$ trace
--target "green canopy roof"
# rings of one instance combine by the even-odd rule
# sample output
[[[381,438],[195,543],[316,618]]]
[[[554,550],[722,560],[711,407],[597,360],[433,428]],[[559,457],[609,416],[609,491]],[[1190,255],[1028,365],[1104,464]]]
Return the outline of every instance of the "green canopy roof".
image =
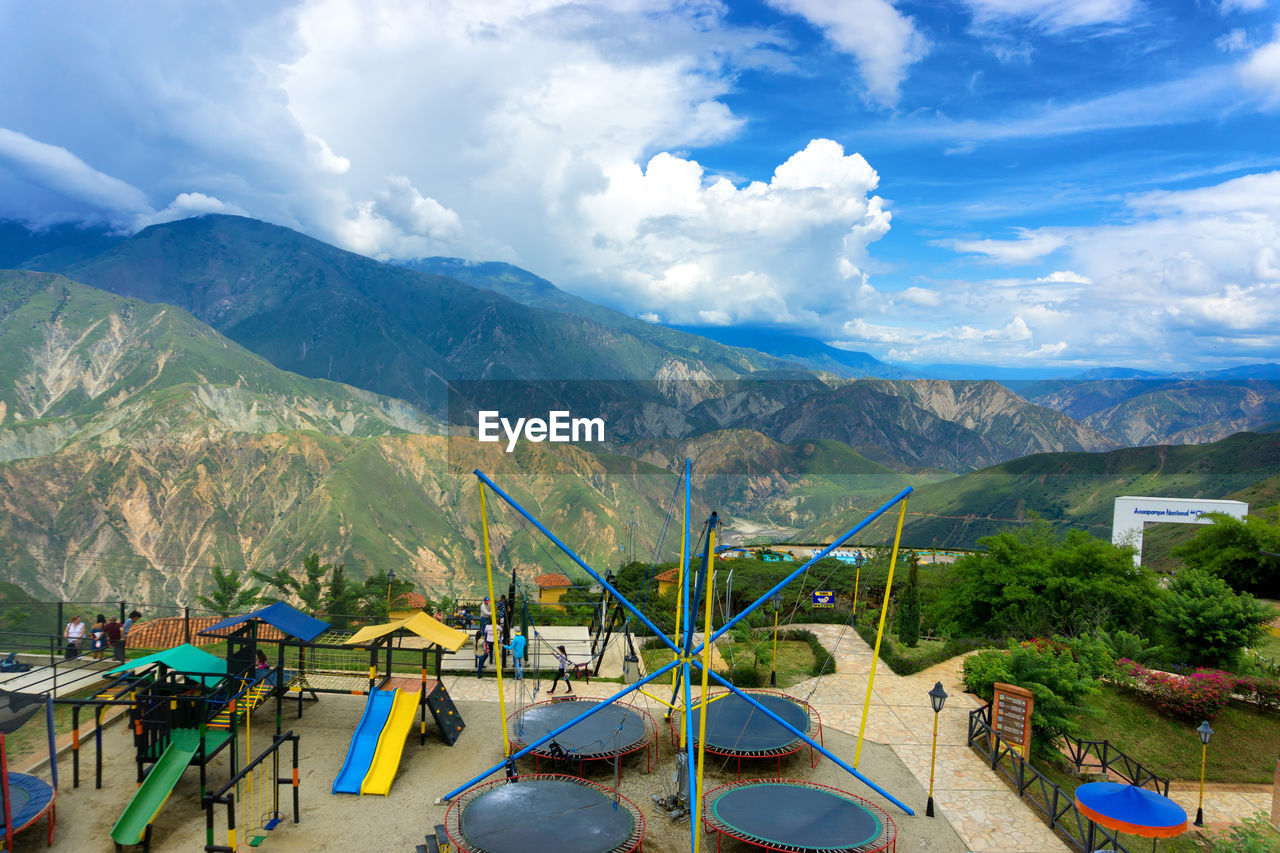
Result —
[[[199,674],[199,680],[206,686],[215,685],[225,677],[227,672],[227,662],[190,644],[185,644],[130,661],[109,671],[110,675],[161,663],[178,673],[187,674]]]

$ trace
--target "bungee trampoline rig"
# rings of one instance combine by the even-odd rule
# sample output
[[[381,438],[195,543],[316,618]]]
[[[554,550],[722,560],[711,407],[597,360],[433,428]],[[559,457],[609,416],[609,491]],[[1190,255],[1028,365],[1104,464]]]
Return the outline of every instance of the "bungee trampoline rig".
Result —
[[[757,705],[729,691],[713,691],[708,695],[705,736],[695,738],[695,744],[704,744],[707,753],[736,761],[739,780],[743,760],[776,758],[779,779],[781,777],[782,759],[798,752],[814,740],[822,744],[822,726],[819,714],[808,702],[782,692],[756,689],[743,690]],[[681,728],[678,714],[673,714],[669,722],[673,747],[678,745]],[[757,711],[758,704],[789,723],[789,729]],[[817,752],[810,747],[811,768],[817,766]],[[700,708],[702,704],[700,695],[693,704]],[[806,737],[797,736],[793,731],[803,731]]]
[[[509,735],[501,668],[497,671],[504,760],[440,798],[449,804],[446,827],[458,851],[527,851],[572,849],[574,853],[619,853],[640,848],[645,830],[638,809],[618,793],[573,777],[519,776],[515,763],[638,691],[674,712],[681,711],[679,776],[690,818],[690,850],[698,853],[705,830],[768,849],[783,851],[891,851],[896,846],[896,829],[884,811],[858,797],[836,789],[794,780],[754,780],[703,791],[706,754],[715,750],[716,725],[707,730],[712,707],[731,695],[752,708],[747,718],[761,716],[834,763],[911,816],[914,810],[857,771],[875,672],[874,658],[852,767],[810,736],[816,713],[803,720],[791,713],[799,701],[787,696],[783,707],[738,688],[711,669],[711,644],[860,531],[897,505],[899,510],[888,581],[891,586],[909,486],[795,570],[754,602],[712,632],[712,596],[708,587],[715,560],[718,517],[713,511],[708,519],[698,567],[690,566],[691,462],[686,459],[683,475],[685,505],[675,639],[665,634],[610,583],[477,468],[484,562],[492,599],[493,579],[486,492],[497,496],[528,521],[673,652],[673,660],[561,724],[547,719],[546,732],[535,738],[515,740]],[[839,839],[806,831],[808,823],[825,821],[833,811],[850,835]],[[673,696],[669,702],[644,689],[670,675]],[[702,606],[703,641],[695,642],[694,625],[698,606]],[[887,595],[881,609],[876,648],[877,657],[887,612]],[[504,769],[508,778],[480,785],[488,777]],[[791,743],[761,748],[766,752],[790,748]],[[496,613],[489,616],[497,634]],[[619,816],[631,813],[632,825]],[[711,693],[712,681],[723,691]]]

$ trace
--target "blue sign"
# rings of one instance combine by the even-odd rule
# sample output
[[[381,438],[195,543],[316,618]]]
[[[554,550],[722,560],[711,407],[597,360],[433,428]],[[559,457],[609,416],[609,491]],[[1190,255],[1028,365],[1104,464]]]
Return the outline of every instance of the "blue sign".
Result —
[[[834,591],[815,591],[811,593],[811,603],[813,607],[834,608]]]

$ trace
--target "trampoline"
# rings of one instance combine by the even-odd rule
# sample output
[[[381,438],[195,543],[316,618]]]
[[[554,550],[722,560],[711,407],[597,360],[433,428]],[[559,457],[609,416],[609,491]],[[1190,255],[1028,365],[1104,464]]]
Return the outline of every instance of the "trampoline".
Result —
[[[741,761],[745,758],[777,758],[780,779],[782,757],[793,754],[806,746],[804,741],[761,712],[744,699],[728,691],[712,692],[707,707],[706,736],[706,752],[737,760],[739,780],[741,776]],[[804,701],[778,691],[753,690],[745,691],[766,708],[818,743],[822,743],[821,721],[817,711]],[[672,743],[678,744],[680,722],[673,716],[671,723]],[[697,746],[699,710],[694,705],[694,745]],[[810,748],[812,766],[816,766],[816,751]]]
[[[8,826],[4,826],[4,812],[0,810],[0,837],[16,835],[29,827],[43,816],[48,814],[47,835],[47,844],[52,844],[56,824],[55,793],[50,784],[39,778],[25,773],[9,771],[5,785],[9,798],[7,809],[12,826],[11,833]]]
[[[871,853],[896,850],[896,825],[890,816],[874,804],[841,790],[808,782],[793,780],[756,779],[731,783],[706,792],[703,797],[702,820],[707,831],[717,833],[717,849],[725,836],[761,848],[792,853]]]
[[[518,781],[501,779],[474,788],[451,802],[445,817],[445,830],[456,850],[475,853],[627,853],[638,849],[643,841],[645,825],[641,812],[630,800],[592,782],[569,776],[542,774],[522,776]]]
[[[652,768],[655,749],[653,745],[656,726],[652,717],[642,709],[615,703],[595,713],[531,752],[535,759],[535,770],[542,759],[563,757],[584,761],[608,760],[645,749],[648,773]],[[599,704],[598,700],[583,697],[550,700],[531,704],[511,714],[508,719],[508,732],[513,753],[569,722]]]

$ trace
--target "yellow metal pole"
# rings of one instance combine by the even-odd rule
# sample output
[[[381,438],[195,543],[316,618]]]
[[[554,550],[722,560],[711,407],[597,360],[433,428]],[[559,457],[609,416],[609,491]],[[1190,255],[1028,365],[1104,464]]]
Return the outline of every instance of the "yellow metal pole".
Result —
[[[495,648],[500,637],[497,626],[497,611],[492,572],[489,530],[484,484],[478,481],[480,508],[482,519],[482,537],[490,607],[490,623],[492,627]],[[508,735],[502,668],[499,656],[493,653],[497,650],[492,648],[489,653],[497,662],[497,682],[502,728],[503,752],[504,756],[510,755],[510,743]]]
[[[859,591],[860,571],[860,565],[856,564],[855,573],[855,586],[853,604],[853,611],[855,622],[857,617],[857,608]]]
[[[697,780],[694,792],[696,806],[690,818],[696,822],[698,812],[701,808],[705,757],[706,702],[711,658],[712,614],[712,602],[714,598],[714,589],[709,580],[714,577],[715,529],[714,524],[709,527],[707,549],[708,557],[706,570],[709,582],[705,593],[704,634],[702,660],[701,691],[701,704],[697,761]],[[698,853],[701,832],[694,835],[693,853]]]
[[[905,518],[906,498],[900,505],[900,510],[886,583],[868,684],[855,752],[853,767],[858,767],[872,692],[887,613],[902,528]]]

